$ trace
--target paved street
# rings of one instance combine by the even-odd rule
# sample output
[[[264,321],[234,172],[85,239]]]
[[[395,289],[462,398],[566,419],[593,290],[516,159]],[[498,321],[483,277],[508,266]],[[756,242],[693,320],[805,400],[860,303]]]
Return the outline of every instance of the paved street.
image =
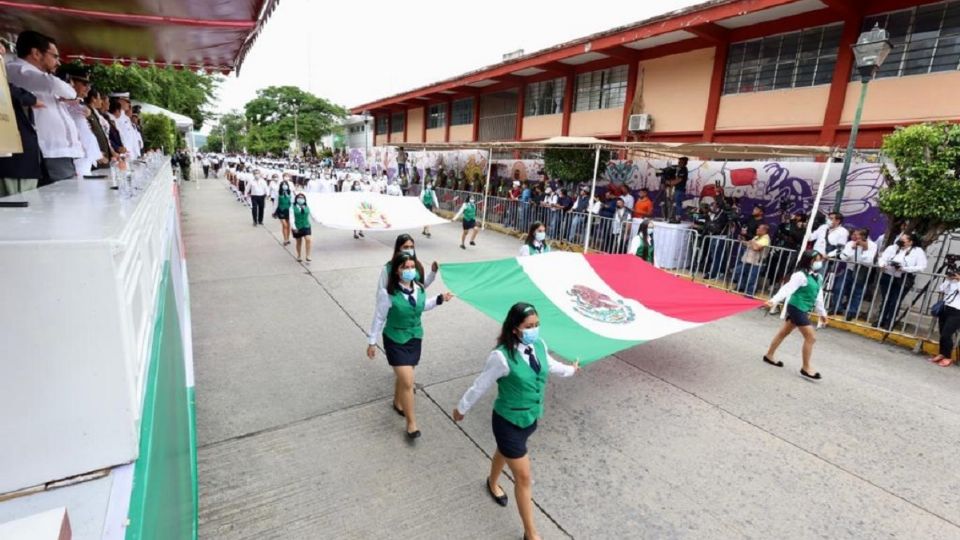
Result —
[[[546,414],[531,441],[537,521],[545,538],[960,538],[960,369],[937,367],[906,351],[827,328],[819,334],[814,363],[826,378],[818,384],[799,377],[799,337],[788,338],[780,356],[787,366],[777,370],[759,360],[780,320],[755,311],[637,347],[586,367],[578,377],[551,381]],[[519,539],[523,535],[508,479],[502,484],[512,498],[507,510],[493,504],[483,486],[494,444],[490,428],[491,392],[459,426],[448,414],[481,368],[500,325],[457,300],[425,315],[424,356],[418,371],[417,409],[423,437],[410,446],[404,438],[404,422],[390,408],[394,377],[383,356],[367,361],[364,337],[372,316],[376,279],[392,248],[394,234],[376,234],[357,242],[349,232],[314,227],[314,262],[301,266],[279,240],[279,225],[267,216],[265,227],[252,228],[249,210],[237,203],[220,180],[183,185],[183,219],[188,261],[196,370],[201,538],[354,538],[358,539],[455,538]],[[435,228],[433,240],[417,237],[421,261],[457,262],[514,256],[518,240],[484,232],[477,247],[464,252],[457,247],[458,223]],[[445,290],[441,278],[430,290]]]

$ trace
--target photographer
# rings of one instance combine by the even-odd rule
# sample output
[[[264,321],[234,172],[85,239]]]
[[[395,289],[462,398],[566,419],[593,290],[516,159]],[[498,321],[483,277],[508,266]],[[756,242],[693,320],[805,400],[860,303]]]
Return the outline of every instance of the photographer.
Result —
[[[832,305],[830,310],[832,314],[837,314],[843,311],[848,322],[859,314],[861,304],[866,284],[870,277],[872,267],[877,251],[877,245],[869,239],[869,230],[861,228],[855,229],[851,235],[851,239],[843,249],[840,255],[840,259],[847,264],[846,270],[835,287]]]
[[[842,224],[844,218],[842,214],[836,212],[832,212],[827,215],[827,222],[817,228],[811,237],[814,242],[814,250],[824,254],[828,258],[835,258],[839,256],[843,248],[847,243],[849,239],[849,231]]]
[[[945,368],[955,363],[952,355],[954,346],[953,337],[960,328],[960,270],[955,266],[949,266],[946,272],[946,279],[940,286],[939,290],[943,295],[943,303],[938,318],[938,324],[940,333],[939,348],[939,354],[930,360]]]
[[[916,234],[912,233],[903,233],[895,244],[885,249],[878,262],[878,266],[883,269],[883,273],[880,277],[880,286],[879,291],[883,294],[882,313],[875,326],[889,330],[893,322],[903,296],[912,288],[916,272],[921,272],[925,270],[928,262],[924,251]]]
[[[791,214],[782,214],[788,216],[786,220],[777,227],[775,246],[783,249],[775,251],[770,258],[773,269],[771,279],[775,282],[779,282],[791,269],[794,264],[801,247],[806,228],[807,216],[801,212],[796,212]]]
[[[727,247],[729,243],[728,232],[730,225],[730,211],[726,208],[722,195],[712,202],[706,215],[703,227],[704,232],[708,238],[708,262],[703,266],[706,279],[719,279],[724,274],[729,255]]]

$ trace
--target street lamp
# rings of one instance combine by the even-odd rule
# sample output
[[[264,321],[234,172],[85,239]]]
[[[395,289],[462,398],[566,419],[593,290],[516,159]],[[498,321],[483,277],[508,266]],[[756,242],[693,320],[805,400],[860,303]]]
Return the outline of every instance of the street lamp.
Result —
[[[852,126],[841,172],[839,186],[833,210],[835,212],[839,212],[843,198],[846,182],[859,129],[868,84],[873,78],[882,64],[893,48],[889,38],[889,33],[875,24],[873,29],[860,35],[856,44],[852,46],[857,69],[860,75],[861,87],[859,100]]]

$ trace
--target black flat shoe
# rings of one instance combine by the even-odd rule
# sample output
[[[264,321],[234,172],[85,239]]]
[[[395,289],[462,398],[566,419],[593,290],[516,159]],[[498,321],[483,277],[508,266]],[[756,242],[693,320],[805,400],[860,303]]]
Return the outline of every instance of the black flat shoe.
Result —
[[[472,241],[468,243],[472,246],[476,246],[476,243],[473,241]]]
[[[420,430],[417,430],[413,432],[407,432],[407,435],[406,433],[408,439],[413,440],[421,437],[421,433]]]
[[[502,496],[497,496],[489,485],[489,478],[485,480],[485,484],[488,492],[497,504],[503,507],[506,507],[508,503],[508,498],[505,492]]]
[[[778,367],[783,367],[783,364],[784,365],[782,361],[774,361],[769,358],[765,355],[763,357],[763,361],[773,366]]]
[[[398,408],[396,404],[393,404],[393,409],[398,415],[406,417],[404,411]]]
[[[465,250],[467,248],[462,244],[461,243],[460,248]]]
[[[822,378],[820,373],[818,372],[811,375],[803,369],[801,367],[800,373],[805,377],[816,380],[820,380]]]

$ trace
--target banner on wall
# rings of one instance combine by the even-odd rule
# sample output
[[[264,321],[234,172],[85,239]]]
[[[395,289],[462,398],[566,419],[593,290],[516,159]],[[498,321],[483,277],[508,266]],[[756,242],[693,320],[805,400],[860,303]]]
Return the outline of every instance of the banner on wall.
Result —
[[[307,198],[313,220],[326,227],[344,230],[389,231],[414,229],[447,223],[444,219],[429,211],[417,197],[402,197],[363,192],[343,192],[339,193],[308,193]]]
[[[12,101],[6,76],[5,68],[2,62],[0,62],[0,155],[19,153],[23,151]]]

